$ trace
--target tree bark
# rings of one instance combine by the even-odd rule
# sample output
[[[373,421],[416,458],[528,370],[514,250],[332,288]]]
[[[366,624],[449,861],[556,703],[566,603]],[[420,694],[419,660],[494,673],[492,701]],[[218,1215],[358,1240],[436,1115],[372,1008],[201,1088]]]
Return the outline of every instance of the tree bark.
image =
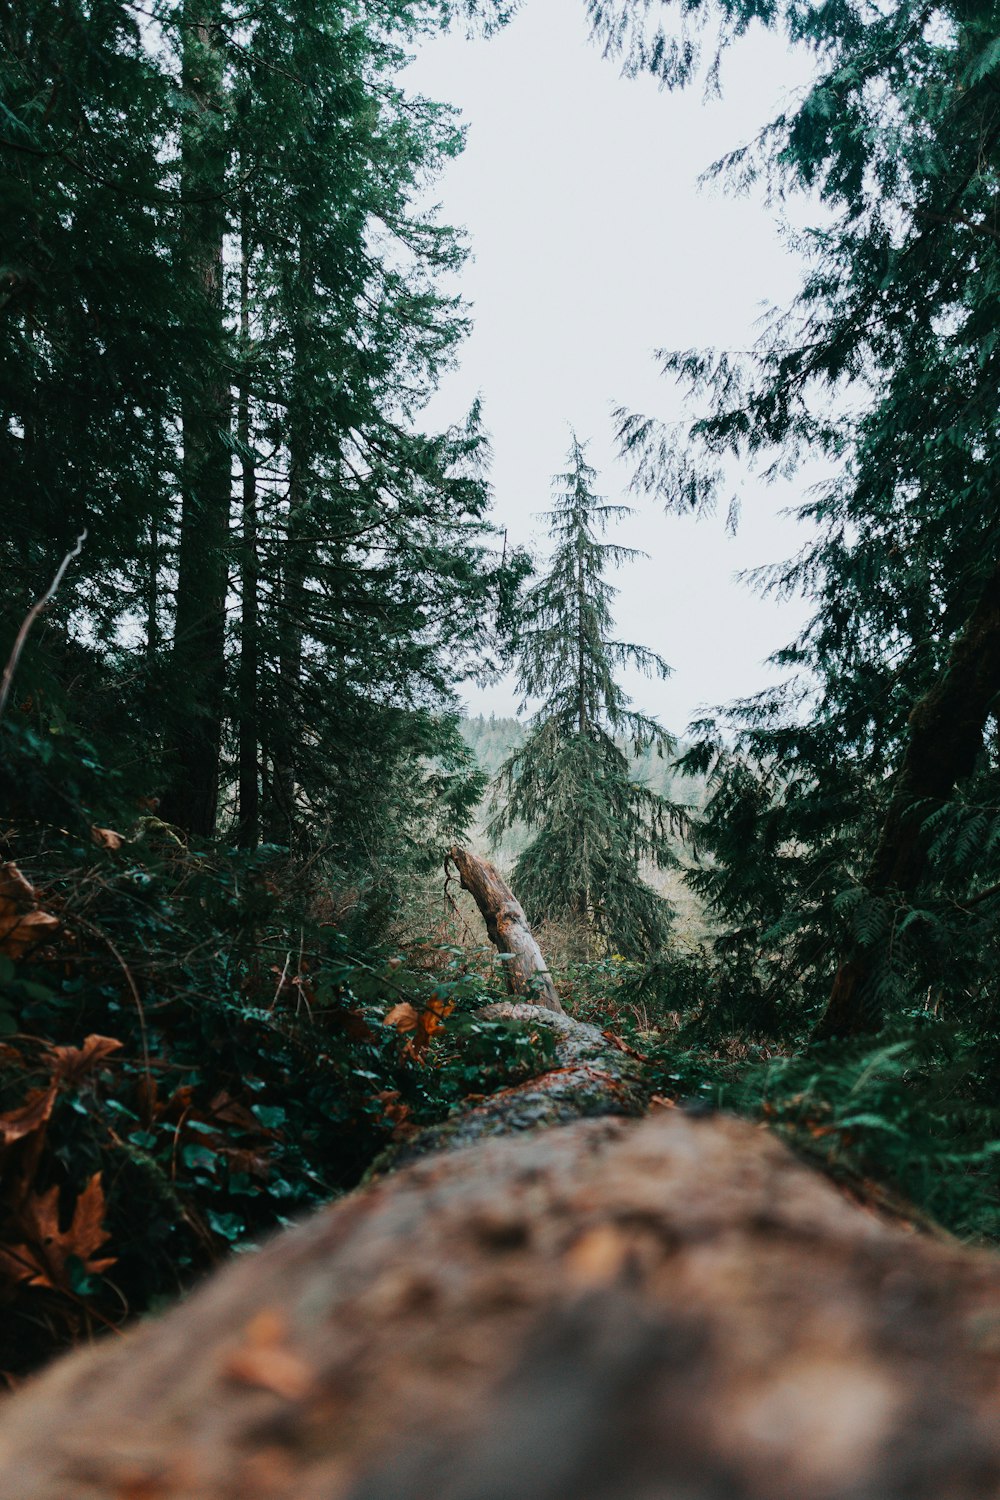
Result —
[[[957,782],[971,774],[982,748],[986,723],[1000,693],[1000,561],[993,568],[978,603],[954,643],[944,670],[910,713],[908,740],[875,853],[863,884],[874,895],[912,896],[925,872],[927,853],[923,827],[929,813],[944,802]],[[881,1007],[871,988],[876,953],[860,944],[842,958],[823,1018],[813,1034],[816,1040],[876,1031],[882,1023]]]
[[[546,1008],[562,1013],[563,1008],[543,956],[522,908],[510,888],[491,863],[456,845],[450,850],[449,859],[457,869],[462,887],[472,895],[485,922],[490,939],[501,955],[511,955],[502,962],[508,991],[515,996],[525,997]]]
[[[221,0],[186,0],[183,33],[182,86],[191,110],[182,129],[182,247],[198,338],[196,356],[186,373],[182,407],[183,445],[183,487],[166,753],[168,783],[163,802],[163,818],[200,837],[214,834],[217,815],[225,673],[225,638],[232,458],[225,437],[231,426],[231,393],[222,362],[225,337],[223,314],[223,244],[226,222],[223,198],[226,168],[222,68],[217,35],[222,16]]]
[[[0,1405],[0,1494],[17,1500],[501,1500],[618,1500],[639,1496],[713,1500],[993,1500],[1000,1491],[1000,1347],[996,1335],[1000,1269],[997,1257],[914,1235],[855,1206],[766,1132],[746,1122],[666,1110],[639,1124],[606,1118],[439,1154],[376,1182],[229,1266],[167,1316],[63,1361]]]
[[[271,796],[267,814],[268,841],[294,846],[297,829],[297,788],[301,738],[301,703],[305,638],[308,615],[307,579],[310,571],[311,555],[308,533],[313,494],[315,455],[315,375],[311,333],[316,293],[312,265],[312,235],[304,213],[300,210],[296,264],[293,279],[294,294],[289,312],[293,358],[291,397],[288,408],[288,447],[289,453],[287,530],[281,556],[278,637],[277,710],[270,737],[272,757]]]
[[[241,589],[241,624],[238,699],[238,841],[240,848],[256,849],[260,830],[259,747],[259,574],[256,464],[252,444],[251,395],[250,265],[253,249],[249,196],[244,197],[241,216],[240,312],[242,359],[238,422],[242,486]]]

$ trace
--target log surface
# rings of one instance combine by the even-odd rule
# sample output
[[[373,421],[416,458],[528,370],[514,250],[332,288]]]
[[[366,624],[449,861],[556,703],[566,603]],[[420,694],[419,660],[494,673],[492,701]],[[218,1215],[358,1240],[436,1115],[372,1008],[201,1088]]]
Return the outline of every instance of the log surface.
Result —
[[[376,1183],[231,1265],[180,1308],[124,1338],[67,1359],[0,1407],[0,1494],[7,1500],[516,1500],[982,1500],[1000,1495],[1000,1260],[912,1234],[861,1209],[795,1159],[772,1135],[741,1121],[663,1110],[643,1122],[597,1119],[432,1156]]]
[[[532,1003],[503,1002],[485,1007],[477,1013],[483,1020],[508,1020],[531,1024],[552,1034],[555,1067],[537,1077],[502,1089],[474,1105],[463,1104],[445,1121],[423,1129],[399,1145],[391,1147],[374,1165],[372,1175],[440,1151],[470,1145],[481,1140],[602,1116],[639,1116],[646,1111],[650,1090],[635,1054],[621,1048],[611,1033]]]

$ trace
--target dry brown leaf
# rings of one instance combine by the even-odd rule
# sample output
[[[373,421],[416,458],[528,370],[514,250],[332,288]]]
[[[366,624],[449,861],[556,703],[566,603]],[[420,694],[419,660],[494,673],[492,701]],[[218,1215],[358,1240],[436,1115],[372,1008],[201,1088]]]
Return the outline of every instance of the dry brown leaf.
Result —
[[[394,1125],[394,1139],[401,1139],[413,1133],[416,1127],[411,1122],[411,1106],[401,1099],[399,1090],[383,1090],[374,1096],[382,1105],[382,1119]]]
[[[46,1124],[51,1114],[57,1091],[54,1083],[47,1088],[33,1091],[21,1106],[0,1116],[0,1143],[6,1146],[26,1137]]]
[[[565,1263],[569,1281],[577,1288],[590,1289],[605,1285],[617,1279],[628,1262],[631,1248],[629,1240],[614,1225],[598,1225],[584,1234],[567,1252]]]
[[[208,1114],[211,1121],[219,1121],[247,1132],[259,1135],[263,1133],[268,1134],[260,1122],[245,1105],[231,1096],[227,1090],[223,1089],[216,1093],[209,1105]]]
[[[419,1023],[419,1015],[414,1006],[408,1002],[401,1002],[392,1007],[383,1019],[385,1025],[393,1027],[399,1032],[404,1033],[416,1029]]]
[[[32,1285],[65,1291],[71,1290],[67,1264],[70,1257],[75,1255],[87,1274],[99,1274],[115,1264],[116,1257],[95,1258],[96,1253],[107,1241],[110,1235],[101,1227],[106,1209],[100,1171],[93,1175],[77,1198],[69,1226],[64,1232],[60,1226],[59,1203],[60,1190],[57,1184],[42,1194],[31,1194],[24,1200],[19,1213],[19,1225],[27,1243],[0,1250],[0,1262],[16,1280]]]
[[[90,831],[92,840],[97,847],[111,851],[120,850],[125,842],[124,836],[111,829],[92,825]]]
[[[611,1029],[602,1030],[602,1036],[618,1050],[636,1060],[643,1062],[649,1062],[648,1056],[631,1047],[623,1038]]]
[[[38,909],[38,900],[36,892],[17,867],[11,863],[0,864],[0,953],[16,960],[35,945],[54,936],[61,926],[58,919]]]
[[[269,1391],[286,1399],[296,1400],[307,1394],[313,1384],[312,1372],[303,1360],[289,1351],[278,1349],[248,1349],[234,1352],[225,1363],[225,1375],[236,1383]]]
[[[7,901],[19,904],[30,905],[37,903],[37,897],[33,888],[15,864],[9,863],[0,864],[0,903]]]
[[[86,1037],[82,1046],[78,1048],[63,1046],[51,1048],[57,1078],[73,1084],[78,1083],[88,1073],[97,1067],[113,1053],[122,1048],[123,1043],[116,1039],[95,1034],[91,1034]]]
[[[290,1400],[299,1399],[308,1393],[314,1382],[313,1372],[301,1357],[288,1347],[288,1326],[285,1316],[276,1309],[264,1309],[251,1319],[244,1331],[244,1342],[240,1348],[230,1353],[224,1361],[223,1372],[227,1378],[237,1383],[269,1391]]]
[[[392,1026],[401,1033],[413,1033],[404,1050],[404,1055],[416,1061],[422,1061],[433,1035],[444,1027],[445,1020],[453,1011],[455,1002],[433,994],[419,1012],[410,1002],[401,1002],[391,1008],[384,1018],[384,1024]]]
[[[454,1009],[454,1001],[448,1001],[437,995],[432,995],[418,1016],[418,1022],[414,1035],[407,1044],[405,1052],[416,1061],[422,1061],[433,1035],[444,1028],[445,1021]]]

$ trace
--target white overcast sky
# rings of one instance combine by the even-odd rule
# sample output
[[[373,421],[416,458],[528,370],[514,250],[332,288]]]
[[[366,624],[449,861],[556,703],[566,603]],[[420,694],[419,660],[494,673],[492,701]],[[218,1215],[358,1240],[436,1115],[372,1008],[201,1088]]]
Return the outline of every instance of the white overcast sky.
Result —
[[[665,684],[628,679],[636,704],[679,732],[700,708],[756,691],[774,679],[763,660],[794,635],[805,614],[802,603],[758,599],[734,574],[788,556],[806,539],[800,527],[778,513],[801,496],[805,481],[781,488],[746,484],[742,520],[735,537],[726,534],[724,514],[700,520],[665,515],[653,501],[626,495],[631,470],[616,457],[610,412],[616,404],[668,418],[681,414],[678,392],[659,375],[651,352],[658,347],[747,347],[765,305],[790,301],[800,270],[780,240],[774,209],[716,186],[698,188],[697,177],[719,155],[751,138],[808,77],[807,61],[770,36],[754,34],[732,52],[723,69],[723,98],[705,102],[700,86],[679,94],[662,93],[651,80],[625,81],[589,39],[582,0],[530,0],[503,33],[487,41],[450,36],[427,43],[408,73],[410,87],[458,106],[468,127],[468,147],[434,189],[448,221],[468,228],[474,255],[459,284],[472,305],[475,330],[428,416],[436,425],[456,419],[479,393],[493,441],[496,518],[513,540],[544,548],[544,527],[537,515],[549,504],[551,475],[563,468],[571,423],[591,443],[589,458],[601,474],[601,493],[637,507],[614,538],[650,554],[617,574],[619,636],[653,647],[675,668]],[[468,686],[464,697],[471,712],[512,713],[517,700],[509,680],[485,690]],[[795,214],[801,223],[817,216],[805,206]]]

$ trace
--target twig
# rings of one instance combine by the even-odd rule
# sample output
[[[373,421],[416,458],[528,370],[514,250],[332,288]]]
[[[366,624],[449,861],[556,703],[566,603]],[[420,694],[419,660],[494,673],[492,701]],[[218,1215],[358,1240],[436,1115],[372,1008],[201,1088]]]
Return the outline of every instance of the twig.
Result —
[[[32,627],[39,616],[52,601],[61,583],[70,562],[80,555],[88,534],[86,526],[78,536],[74,547],[63,559],[48,589],[31,608],[20,628],[0,682],[0,719],[2,719],[22,650]]]
[[[137,984],[126,961],[111,938],[101,928],[78,913],[71,914],[71,922],[82,926],[104,943],[120,967],[134,1003],[139,1023],[145,1082],[148,1089],[152,1090],[154,1086],[152,1077],[145,1009]]]
[[[285,959],[273,1000],[269,1008],[272,1014],[278,1002],[278,1001],[287,976],[292,954],[291,950],[287,950]]]

